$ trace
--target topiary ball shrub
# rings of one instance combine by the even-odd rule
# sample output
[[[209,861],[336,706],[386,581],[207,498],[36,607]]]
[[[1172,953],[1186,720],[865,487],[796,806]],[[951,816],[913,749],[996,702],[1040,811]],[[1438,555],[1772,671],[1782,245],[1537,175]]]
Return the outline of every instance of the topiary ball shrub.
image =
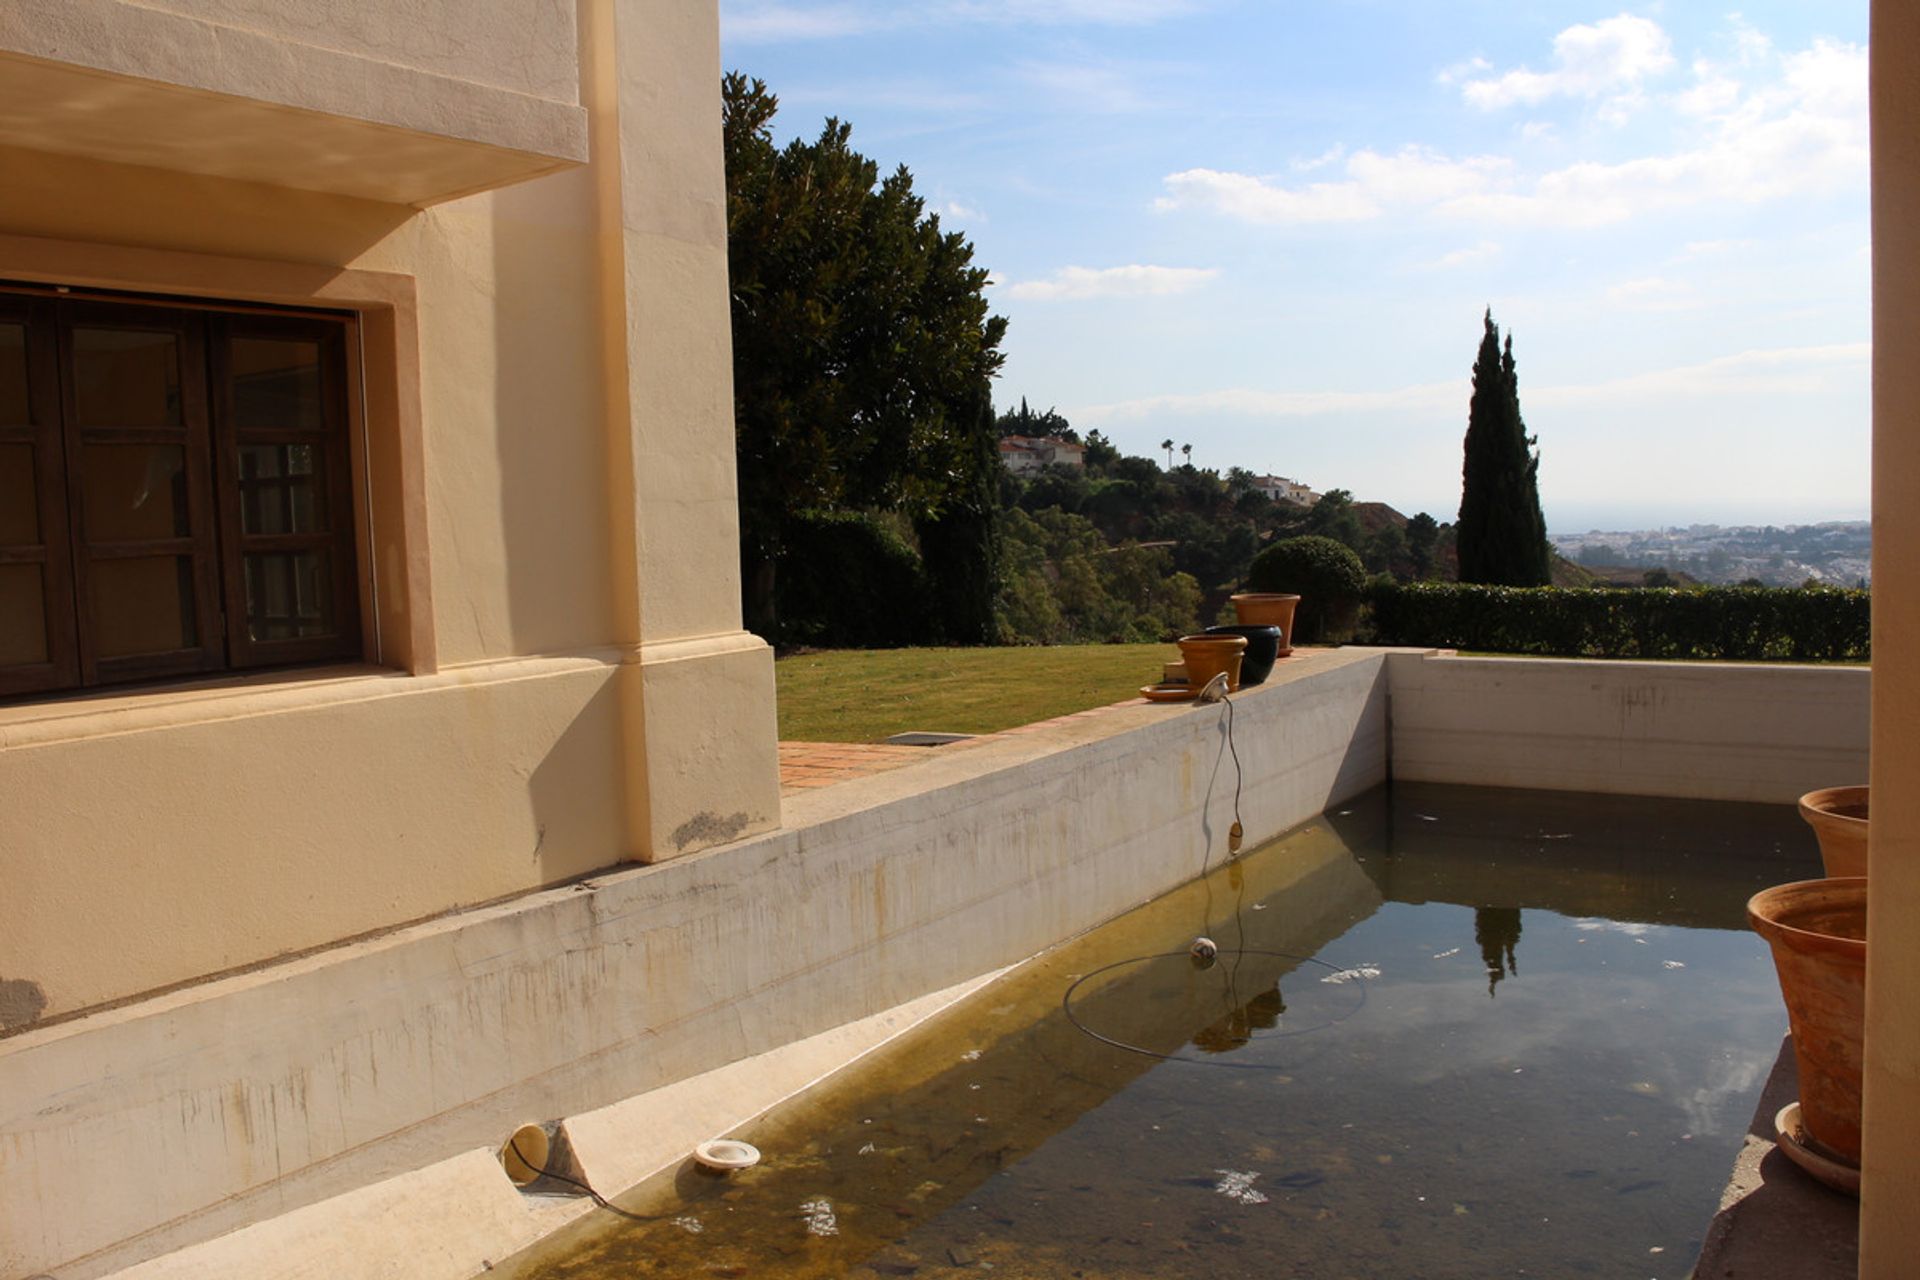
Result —
[[[1289,643],[1311,643],[1338,636],[1353,626],[1365,588],[1365,569],[1360,559],[1348,546],[1328,537],[1308,535],[1279,540],[1257,554],[1249,567],[1245,588],[1250,591],[1297,594],[1302,598],[1295,615],[1295,633]]]

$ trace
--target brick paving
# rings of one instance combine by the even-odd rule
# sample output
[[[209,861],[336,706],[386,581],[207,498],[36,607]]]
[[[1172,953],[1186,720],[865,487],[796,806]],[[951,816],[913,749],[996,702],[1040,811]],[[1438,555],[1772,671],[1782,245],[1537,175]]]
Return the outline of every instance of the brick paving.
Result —
[[[778,746],[782,794],[791,794],[897,769],[932,757],[937,752],[959,749],[1004,736],[1026,734],[1053,726],[1110,714],[1119,708],[1140,705],[1141,699],[1133,699],[1011,728],[1000,733],[980,735],[958,742],[936,747],[907,746],[884,743],[824,743],[781,741]]]

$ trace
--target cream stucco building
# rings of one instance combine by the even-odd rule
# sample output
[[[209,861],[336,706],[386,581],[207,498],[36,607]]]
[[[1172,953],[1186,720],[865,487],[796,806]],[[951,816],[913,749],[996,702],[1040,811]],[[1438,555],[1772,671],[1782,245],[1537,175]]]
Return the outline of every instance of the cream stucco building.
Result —
[[[0,1028],[11,1029],[633,860],[661,860],[776,825],[779,814],[770,650],[740,628],[716,17],[710,3],[519,0],[264,4],[230,0],[10,0],[0,8],[0,414],[0,689],[0,848]]]
[[[1174,882],[1195,851],[1212,730],[1178,709],[1142,708],[1133,728],[1068,727],[942,761],[921,793],[881,778],[854,799],[779,802],[771,652],[740,626],[716,0],[7,0],[0,4],[0,1275],[99,1276],[420,1168],[472,1191],[463,1232],[485,1237],[474,1153],[522,1119],[562,1117],[884,1011],[1021,958]],[[1909,1275],[1920,1196],[1920,834],[1920,662],[1906,641],[1920,578],[1920,15],[1887,0],[1874,4],[1876,669],[1873,676],[1874,894],[1862,1275]],[[1248,830],[1258,840],[1383,777],[1390,752],[1419,745],[1412,711],[1494,678],[1478,666],[1348,651],[1248,699]],[[1542,675],[1557,750],[1588,730],[1614,760],[1638,675]],[[1692,746],[1769,720],[1781,704],[1751,671],[1706,690],[1687,672],[1672,678]],[[1799,673],[1794,685],[1840,691],[1821,759],[1845,761],[1865,708],[1864,676]],[[1531,744],[1515,719],[1508,785],[1610,785]],[[1783,800],[1807,780],[1768,728],[1762,773],[1700,794]],[[1641,780],[1656,788],[1687,777],[1682,751]],[[1460,695],[1476,715],[1507,705]]]

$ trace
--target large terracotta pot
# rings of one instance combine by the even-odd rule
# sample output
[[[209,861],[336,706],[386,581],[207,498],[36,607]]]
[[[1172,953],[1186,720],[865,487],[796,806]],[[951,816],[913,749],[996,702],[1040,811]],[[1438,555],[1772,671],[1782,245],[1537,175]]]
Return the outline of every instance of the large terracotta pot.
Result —
[[[1799,1077],[1801,1119],[1807,1135],[1843,1164],[1858,1167],[1861,1145],[1861,1054],[1863,1038],[1867,892],[1865,876],[1789,883],[1764,890],[1748,901],[1749,922],[1771,948],[1789,1017]]]
[[[1866,876],[1868,872],[1868,807],[1869,789],[1866,785],[1819,789],[1802,796],[1799,801],[1799,814],[1813,828],[1819,843],[1826,875],[1830,877]]]
[[[1247,639],[1238,636],[1191,635],[1182,637],[1177,642],[1187,669],[1189,685],[1197,694],[1216,674],[1227,673],[1229,690],[1239,690],[1242,660],[1247,648]]]
[[[1251,626],[1275,625],[1281,629],[1282,637],[1277,656],[1284,657],[1290,655],[1294,629],[1294,614],[1301,597],[1295,594],[1268,593],[1241,593],[1230,596],[1240,624]]]
[[[1237,635],[1247,639],[1247,646],[1241,663],[1240,682],[1246,686],[1256,686],[1264,682],[1271,672],[1278,655],[1284,634],[1278,626],[1243,625],[1236,626],[1215,626],[1206,628],[1205,634],[1211,636]]]

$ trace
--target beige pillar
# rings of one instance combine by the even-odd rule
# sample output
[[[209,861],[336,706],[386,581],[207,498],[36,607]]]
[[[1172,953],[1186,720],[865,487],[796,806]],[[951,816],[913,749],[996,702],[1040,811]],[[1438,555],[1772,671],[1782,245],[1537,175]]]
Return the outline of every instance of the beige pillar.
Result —
[[[1920,541],[1920,9],[1907,0],[1873,0],[1871,26],[1873,285],[1873,685],[1869,939],[1860,1276],[1874,1280],[1913,1276],[1920,1247],[1920,784]]]
[[[601,215],[603,334],[610,379],[609,467],[615,541],[615,598],[628,660],[622,687],[634,855],[647,862],[675,856],[779,825],[779,793],[772,650],[741,627],[737,511],[717,5],[679,0],[583,0],[582,32],[590,63],[585,69]]]

